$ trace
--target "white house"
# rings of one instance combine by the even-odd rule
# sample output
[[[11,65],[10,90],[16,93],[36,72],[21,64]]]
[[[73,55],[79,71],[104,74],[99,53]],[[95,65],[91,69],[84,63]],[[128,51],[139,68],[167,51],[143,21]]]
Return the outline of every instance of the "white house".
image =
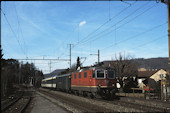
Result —
[[[165,80],[166,78],[167,72],[165,70],[161,69],[159,70],[152,70],[142,71],[138,71],[138,80],[137,78],[138,82],[138,86],[141,88],[145,87],[148,82],[148,80],[149,78],[155,80],[156,82],[160,80]]]

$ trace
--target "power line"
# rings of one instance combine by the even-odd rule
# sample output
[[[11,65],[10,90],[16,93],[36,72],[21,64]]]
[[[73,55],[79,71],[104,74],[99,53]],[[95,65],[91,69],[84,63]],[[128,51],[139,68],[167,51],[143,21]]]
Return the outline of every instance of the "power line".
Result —
[[[123,24],[118,27],[113,30],[115,30],[121,27],[126,24],[135,19],[139,16],[143,14],[148,11],[150,11],[148,10],[152,8],[156,5],[154,5],[150,7],[145,10],[141,13],[130,20],[124,24]],[[154,29],[159,27],[167,23],[167,22],[164,23],[160,25],[156,26],[155,27],[141,33],[140,34],[142,34],[153,30]],[[131,38],[134,38],[139,35],[139,34],[134,36]],[[101,50],[107,49],[105,48]],[[112,46],[115,45],[114,43]],[[96,40],[91,40],[94,41]],[[87,43],[86,41],[85,43]],[[139,8],[138,7],[138,9],[139,9]],[[127,39],[126,38],[126,40],[127,40]],[[110,47],[110,46],[109,45],[109,47]],[[108,48],[108,47],[107,46],[107,48]]]
[[[25,40],[23,36],[22,29],[20,25],[19,19],[16,7],[15,2],[14,2],[15,14],[16,12],[18,23],[18,31],[20,27],[20,29],[21,33],[23,41],[24,41],[25,50],[26,56],[27,57],[26,47]],[[19,38],[19,33],[18,36]]]
[[[100,50],[102,51],[106,49],[119,44],[132,39],[144,34],[145,33],[152,31],[155,29],[160,27],[168,23],[166,21],[165,23],[155,26],[147,30],[133,36],[120,41],[118,43],[114,44],[111,45]]]
[[[144,7],[145,4],[143,5],[128,15],[121,20],[116,23],[110,27],[109,27],[101,32],[94,36],[93,37],[93,38],[107,31],[113,27],[127,18],[131,15],[138,11],[139,10],[143,7]],[[130,4],[130,6],[122,10],[122,11],[112,18],[111,19],[111,20],[119,15],[121,15],[119,14],[123,12],[128,8],[132,6]],[[107,21],[102,25],[95,31],[93,32],[95,32],[105,25],[105,24],[109,22],[109,20]],[[91,38],[87,39],[81,43],[85,43],[89,42],[89,40],[93,39],[90,37]],[[134,1],[133,5],[135,3]],[[146,5],[148,3],[147,1]]]
[[[76,43],[79,43],[80,33],[80,27],[79,29],[80,25],[79,27],[80,21],[78,24],[78,42]],[[96,2],[96,0],[90,8],[89,6],[89,11],[87,9],[87,12],[92,12],[90,11],[93,9]],[[89,16],[88,14],[90,13],[85,13],[85,14],[82,18],[81,20],[83,20]]]
[[[153,8],[155,5],[152,6],[145,10],[141,13],[133,18],[127,22],[123,24],[118,27],[117,27],[113,30],[112,30],[106,34],[100,36],[90,41],[94,41],[98,39],[103,37],[104,36],[109,34],[110,33],[111,33],[116,30],[120,28],[130,22],[135,19],[139,16],[140,16],[146,12],[150,10],[149,9]],[[98,36],[98,35],[103,33],[106,32],[113,27],[127,18],[131,15],[135,13],[135,12],[139,10],[143,7],[144,7],[145,4],[143,5],[133,12],[128,15],[124,18],[115,24],[110,27],[99,33],[95,36],[94,37]],[[88,40],[87,42],[83,42],[85,43],[89,42]],[[148,2],[147,1],[147,3],[148,3]],[[92,38],[91,37],[91,39],[92,39]]]
[[[5,14],[1,8],[0,9],[4,16],[10,28],[16,39],[21,49],[25,55],[26,55],[26,54],[19,41],[17,36],[12,28],[12,27],[9,22]]]
[[[94,7],[95,2],[96,4],[96,0],[93,5],[90,7],[89,6],[89,11],[87,12],[91,12],[91,11]],[[81,20],[83,20],[83,19],[88,17],[88,13],[85,13],[87,14],[83,16]],[[80,21],[74,28],[73,33],[77,27],[78,25],[78,30],[79,30],[79,25]],[[59,58],[63,56],[65,53],[64,51],[59,57]],[[74,46],[73,44],[73,46],[72,49]],[[78,39],[79,40],[79,36]],[[77,42],[79,43],[79,41]],[[79,35],[79,34],[78,33],[78,35]],[[64,40],[64,42],[65,42],[65,41]],[[66,56],[66,55],[65,54],[65,56]],[[79,32],[79,31],[78,31],[78,32]]]
[[[136,1],[133,3],[129,6],[125,8],[115,15],[108,20],[106,21],[95,30],[90,33],[79,42],[80,43],[75,44],[75,46],[74,47],[81,43],[82,42],[83,44],[85,38],[85,42],[86,41],[90,39],[92,38],[87,38],[96,32],[100,29],[106,24],[110,22],[110,21],[118,16],[129,8],[136,3]]]
[[[64,61],[69,61],[69,59],[15,59],[18,60],[51,60]]]
[[[129,8],[134,4],[136,3],[136,1],[134,2],[130,5],[122,10],[114,16],[112,17],[103,24],[100,26],[94,31],[90,33],[87,37],[88,37],[100,29],[106,24],[111,21],[111,20],[115,18],[125,11]],[[74,45],[73,48],[79,44],[81,44],[79,43],[85,39],[84,37],[80,42]],[[88,40],[87,38],[86,42]],[[136,12],[135,10],[134,12]]]
[[[106,34],[104,34],[105,35],[100,36],[90,41],[94,41],[96,40],[103,37],[103,36],[105,36],[122,27],[123,26],[129,23],[130,22],[140,16],[151,9],[150,9],[157,5],[156,4],[150,7],[142,12],[144,11],[130,20],[116,28],[114,30],[112,30]],[[84,44],[88,42],[84,42]],[[109,28],[113,27],[114,25]],[[104,32],[107,31],[106,30]],[[116,25],[116,24],[115,24]],[[103,32],[102,32],[103,33]]]
[[[161,39],[166,37],[167,35],[168,34],[164,35],[163,35],[155,39],[148,42],[135,47],[134,47],[130,49],[135,49],[146,45],[154,42]],[[115,54],[111,54],[106,56],[101,56],[102,58],[105,57],[111,56]]]
[[[142,47],[149,44],[161,39],[167,37],[165,36],[169,36],[167,34],[165,35],[163,35],[155,39],[150,41],[150,42],[145,43],[131,49],[135,49],[139,47]]]

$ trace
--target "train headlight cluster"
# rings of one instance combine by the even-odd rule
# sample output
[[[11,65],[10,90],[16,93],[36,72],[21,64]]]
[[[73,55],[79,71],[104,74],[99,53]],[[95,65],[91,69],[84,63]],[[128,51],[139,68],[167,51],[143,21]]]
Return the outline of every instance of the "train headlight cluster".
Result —
[[[121,87],[119,83],[116,83],[116,87],[119,88]]]

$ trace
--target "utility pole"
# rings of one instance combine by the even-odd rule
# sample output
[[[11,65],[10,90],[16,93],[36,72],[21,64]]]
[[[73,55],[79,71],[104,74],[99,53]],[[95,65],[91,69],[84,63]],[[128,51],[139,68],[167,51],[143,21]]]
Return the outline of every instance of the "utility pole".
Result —
[[[170,11],[170,0],[167,0],[167,6],[168,12],[167,10],[168,14],[168,34],[169,46],[169,66],[170,64],[170,13],[169,15]]]
[[[49,64],[50,70],[50,77],[52,77],[51,72],[51,59]],[[53,87],[53,78],[52,80],[52,89]]]
[[[168,76],[167,79],[170,79],[170,0],[161,0],[161,2],[167,4],[167,13],[168,13],[168,42],[169,42],[168,46],[169,46],[169,60],[168,60],[168,72],[167,72],[167,75]],[[165,84],[166,90],[168,86],[170,87],[169,85],[170,85],[170,83],[169,82],[170,80],[166,80],[166,84]],[[162,95],[161,95],[161,98],[162,98]],[[167,99],[167,96],[166,96],[166,99]],[[161,93],[163,93],[161,92]],[[167,94],[167,92],[166,93]],[[162,85],[162,84],[161,85]],[[162,86],[161,86],[162,87]],[[167,90],[166,91],[167,91]]]
[[[0,56],[1,58],[0,63],[1,67],[0,65],[1,69],[2,72],[2,55],[1,42],[1,36],[2,36],[0,31]],[[0,83],[3,83],[1,81],[1,73],[0,76]],[[1,86],[2,84],[0,86],[0,90],[2,93],[1,89],[2,91]],[[0,109],[1,107],[2,108],[1,104],[2,104],[0,101]],[[0,27],[1,25],[1,17],[0,19]],[[0,95],[0,100],[2,100],[1,96]],[[1,1],[0,3],[0,9],[1,7]],[[1,16],[1,12],[0,10],[0,14]],[[2,112],[1,109],[0,110],[0,112]]]
[[[70,56],[69,54],[70,58],[70,70],[71,68],[71,46],[74,44],[69,44],[70,52]]]
[[[70,45],[70,70],[71,68],[71,43]]]
[[[168,64],[170,65],[170,0],[165,0],[167,1],[162,0],[160,1],[166,4],[167,4],[167,8],[168,18],[168,35],[169,49],[169,59]],[[170,66],[169,67],[170,70]]]
[[[21,64],[19,62],[19,86],[20,84],[21,80],[20,82],[21,76],[21,65],[20,67]]]
[[[31,80],[31,84],[35,87],[36,87],[36,68],[34,71],[34,76]],[[34,67],[35,65],[35,59],[34,61]]]
[[[98,55],[98,65],[100,61],[100,59],[99,48],[98,50],[98,54],[89,54],[92,55]]]
[[[100,61],[99,49],[98,50],[98,65]]]

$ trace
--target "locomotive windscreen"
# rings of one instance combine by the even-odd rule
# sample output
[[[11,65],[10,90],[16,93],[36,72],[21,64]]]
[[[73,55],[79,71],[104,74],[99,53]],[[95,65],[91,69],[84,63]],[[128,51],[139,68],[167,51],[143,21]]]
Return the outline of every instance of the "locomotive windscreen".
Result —
[[[97,70],[97,78],[104,78],[104,70]]]
[[[108,79],[109,78],[115,78],[115,71],[113,70],[107,70]]]

